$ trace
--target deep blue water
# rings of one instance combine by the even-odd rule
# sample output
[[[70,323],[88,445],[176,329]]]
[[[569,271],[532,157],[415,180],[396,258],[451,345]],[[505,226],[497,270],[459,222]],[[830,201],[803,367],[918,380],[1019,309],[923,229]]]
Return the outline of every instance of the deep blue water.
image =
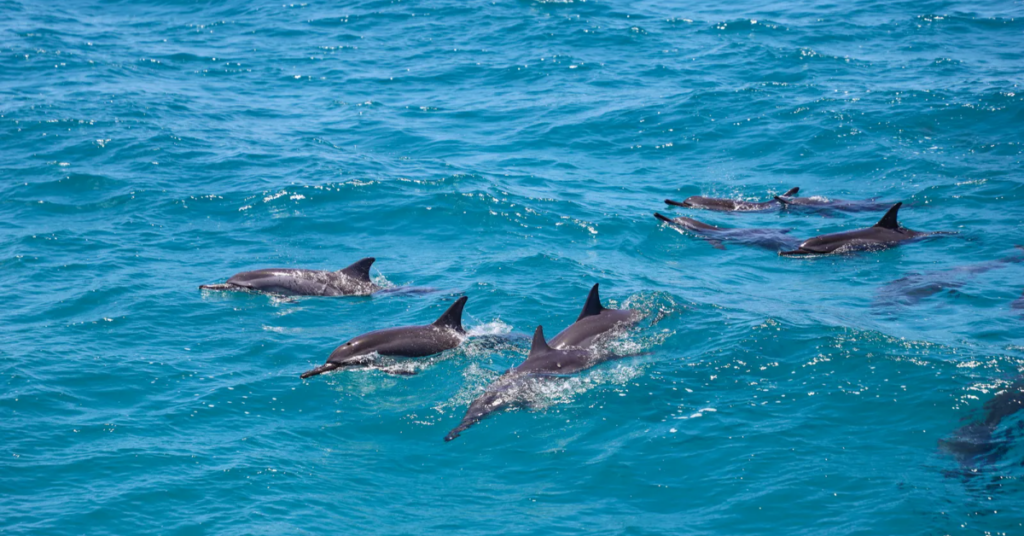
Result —
[[[380,1],[356,3],[0,1],[0,532],[8,534],[590,533],[595,534],[1024,534],[1024,445],[1017,415],[1001,425],[1006,452],[985,464],[964,463],[939,445],[1024,369],[1024,310],[1010,307],[1024,289],[1024,265],[1009,263],[978,274],[950,271],[1006,257],[1024,238],[1024,3],[1015,2],[727,2],[718,7],[678,2]],[[662,199],[704,195],[763,200],[794,186],[808,195],[905,202],[900,221],[912,229],[959,231],[959,235],[863,255],[798,260],[727,242],[725,251],[656,222],[653,212],[694,217],[717,225],[789,228],[801,238],[873,224],[879,213],[722,214],[666,207]],[[488,382],[526,357],[525,335],[542,323],[550,337],[577,318],[588,288],[597,281],[607,304],[639,308],[649,319],[616,344],[632,356],[554,383],[533,408],[495,415],[448,444],[441,440]],[[416,365],[417,376],[344,371],[304,381],[297,378],[347,339],[364,331],[431,321],[458,295],[469,295],[465,321],[472,335],[463,347]],[[339,269],[366,255],[378,258],[373,273],[379,284],[436,288],[431,293],[289,300],[197,290],[242,270],[278,266]],[[918,287],[891,283],[914,272],[926,274]],[[483,335],[504,335],[504,344],[482,344]]]

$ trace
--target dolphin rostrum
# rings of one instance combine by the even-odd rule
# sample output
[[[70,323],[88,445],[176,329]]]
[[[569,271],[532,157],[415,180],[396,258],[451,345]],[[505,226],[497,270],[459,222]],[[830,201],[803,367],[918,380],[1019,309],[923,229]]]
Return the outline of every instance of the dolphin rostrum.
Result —
[[[688,231],[699,237],[704,239],[717,249],[726,249],[722,243],[724,241],[734,241],[738,243],[752,245],[776,251],[786,248],[791,248],[796,246],[798,242],[795,238],[788,236],[790,229],[750,228],[736,228],[718,227],[687,217],[670,218],[655,212],[656,218],[677,228]]]
[[[555,349],[545,341],[542,327],[538,326],[533,337],[531,348],[528,357],[522,364],[506,372],[488,386],[483,394],[472,402],[460,424],[446,435],[445,441],[450,441],[456,438],[464,431],[492,413],[511,407],[529,404],[530,394],[536,382],[554,376],[573,374],[590,368],[609,358],[600,356],[594,349],[584,349],[573,347],[566,349]]]
[[[671,205],[690,208],[694,208],[727,212],[751,212],[771,210],[780,206],[779,200],[775,199],[764,202],[752,202],[718,198],[712,198],[700,196],[691,196],[681,202],[666,199],[665,203]],[[799,192],[799,187],[794,187],[783,194],[784,197],[794,196]]]
[[[824,255],[860,251],[871,251],[885,249],[896,246],[903,242],[921,239],[930,236],[956,234],[949,232],[919,232],[902,227],[897,220],[898,211],[903,203],[895,203],[873,227],[818,236],[805,241],[795,250],[781,252],[778,254],[786,256]]]
[[[571,347],[589,348],[602,341],[604,335],[618,328],[626,327],[640,320],[641,316],[638,312],[626,309],[607,309],[601,305],[598,288],[600,284],[595,284],[590,291],[583,308],[576,321],[553,338],[549,344],[556,349],[563,349]]]
[[[374,362],[376,356],[406,357],[410,358],[425,357],[458,347],[467,336],[460,322],[464,306],[468,298],[464,296],[458,299],[432,324],[391,328],[370,332],[353,338],[335,349],[331,354],[325,364],[305,372],[300,377],[304,379],[340,368],[359,367],[370,367]]]
[[[369,270],[375,259],[371,257],[362,259],[337,272],[288,268],[272,268],[238,273],[222,284],[201,285],[199,289],[212,290],[261,292],[281,295],[326,296],[369,295],[382,289],[372,282],[369,275]]]

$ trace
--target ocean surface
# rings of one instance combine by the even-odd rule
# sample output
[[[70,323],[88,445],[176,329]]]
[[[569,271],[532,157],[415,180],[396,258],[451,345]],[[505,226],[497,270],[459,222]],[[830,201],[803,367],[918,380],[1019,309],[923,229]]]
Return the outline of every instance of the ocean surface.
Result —
[[[1022,2],[875,1],[735,2],[577,1],[156,2],[0,0],[0,534],[788,534],[1024,534],[1024,417],[1011,414],[994,433],[1003,439],[997,456],[965,458],[942,446],[1024,370],[1024,309],[1011,306],[1024,292],[1024,263],[1004,262],[1024,240],[1024,10]],[[701,195],[764,201],[797,185],[808,196],[905,202],[899,220],[910,229],[960,233],[872,254],[800,259],[726,241],[724,250],[653,219],[655,211],[731,227],[789,228],[800,238],[872,225],[882,214],[784,211],[732,214],[668,207],[662,200]],[[524,359],[537,324],[552,336],[575,320],[594,282],[608,306],[637,308],[647,319],[614,344],[627,357],[552,383],[529,407],[493,415],[448,444],[442,440],[489,381]],[[469,296],[464,322],[471,335],[461,348],[415,363],[412,377],[357,370],[299,380],[343,341],[368,330],[431,322],[459,295]],[[283,298],[198,290],[241,271],[272,266],[337,270],[370,255],[377,284],[422,290],[343,298]]]

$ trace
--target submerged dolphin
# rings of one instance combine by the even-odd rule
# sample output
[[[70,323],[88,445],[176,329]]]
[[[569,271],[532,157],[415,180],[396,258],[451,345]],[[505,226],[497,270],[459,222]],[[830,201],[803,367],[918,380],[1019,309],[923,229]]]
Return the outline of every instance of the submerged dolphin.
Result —
[[[903,242],[920,239],[930,236],[956,234],[948,232],[918,232],[903,227],[897,222],[898,211],[903,203],[895,203],[877,224],[868,228],[818,236],[805,241],[795,250],[780,252],[782,256],[822,255],[860,251],[871,251],[885,249],[896,246]]]
[[[590,291],[584,306],[576,321],[553,338],[550,343],[553,348],[560,349],[572,347],[589,348],[600,342],[602,336],[618,328],[624,327],[639,321],[641,315],[634,311],[626,309],[618,310],[604,308],[601,304],[599,294],[599,284],[595,284]]]
[[[529,355],[523,363],[503,374],[488,387],[483,394],[472,402],[460,424],[446,435],[445,441],[450,441],[456,438],[464,431],[490,414],[514,406],[529,404],[530,394],[536,382],[554,376],[576,373],[588,369],[610,358],[601,356],[592,349],[571,348],[562,350],[553,348],[545,341],[542,327],[538,326],[534,334]]]
[[[717,249],[726,249],[722,243],[724,241],[734,241],[738,243],[756,246],[776,251],[786,248],[796,247],[798,240],[787,235],[791,229],[747,228],[726,228],[710,225],[691,218],[683,217],[670,218],[655,212],[656,218],[673,226],[690,232],[704,239]]]
[[[773,198],[780,203],[783,208],[805,208],[815,210],[836,210],[846,212],[852,212],[873,211],[882,210],[892,205],[891,203],[879,202],[875,199],[859,200],[859,201],[836,199],[830,199],[816,196],[810,197],[797,197],[782,195]]]
[[[666,199],[665,203],[671,205],[692,208],[729,212],[750,212],[771,210],[780,206],[779,202],[776,198],[765,202],[750,202],[719,198],[712,198],[700,196],[691,196],[681,202]],[[794,187],[782,195],[785,196],[795,196],[798,192],[800,187]]]
[[[1018,253],[999,259],[960,267],[949,270],[920,273],[912,273],[888,283],[879,289],[877,294],[876,305],[913,305],[928,297],[948,289],[953,289],[962,287],[968,278],[988,271],[1002,268],[1010,264],[1024,262],[1024,254]],[[1021,245],[1016,248],[1024,249]]]
[[[359,367],[367,367],[373,364],[376,355],[413,358],[430,356],[459,346],[465,338],[466,334],[461,324],[461,318],[464,306],[468,298],[464,296],[458,299],[433,324],[391,328],[370,332],[353,338],[335,349],[331,354],[325,364],[305,372],[300,377],[304,379],[340,368]]]
[[[272,268],[238,273],[222,284],[200,285],[199,289],[210,290],[262,292],[282,295],[327,296],[369,295],[382,289],[372,282],[369,275],[369,270],[375,259],[371,257],[362,259],[348,267],[336,272],[287,268]]]
[[[1018,309],[1024,309],[1024,293],[1022,293],[1021,297],[1011,303],[1011,308]]]
[[[999,425],[1003,420],[1024,408],[1024,379],[1019,379],[997,394],[982,406],[987,412],[983,420],[973,422],[956,430],[949,439],[938,441],[941,449],[954,455],[962,466],[972,468],[995,463],[1010,449],[1012,439],[1011,430],[1006,430],[1002,437],[993,437]]]

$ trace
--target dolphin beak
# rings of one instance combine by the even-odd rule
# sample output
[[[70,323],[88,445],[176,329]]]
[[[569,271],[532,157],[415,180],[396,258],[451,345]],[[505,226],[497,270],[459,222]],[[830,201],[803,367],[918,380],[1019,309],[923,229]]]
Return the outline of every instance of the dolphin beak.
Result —
[[[691,205],[686,201],[681,202],[675,201],[669,199],[665,199],[664,202],[669,205],[684,207],[690,207]]]
[[[796,250],[788,251],[780,251],[779,254],[781,256],[796,256],[811,255],[815,253],[800,249]]]
[[[328,362],[318,367],[311,370],[305,372],[301,374],[300,378],[305,379],[325,373],[336,369],[341,367],[341,364]]]

